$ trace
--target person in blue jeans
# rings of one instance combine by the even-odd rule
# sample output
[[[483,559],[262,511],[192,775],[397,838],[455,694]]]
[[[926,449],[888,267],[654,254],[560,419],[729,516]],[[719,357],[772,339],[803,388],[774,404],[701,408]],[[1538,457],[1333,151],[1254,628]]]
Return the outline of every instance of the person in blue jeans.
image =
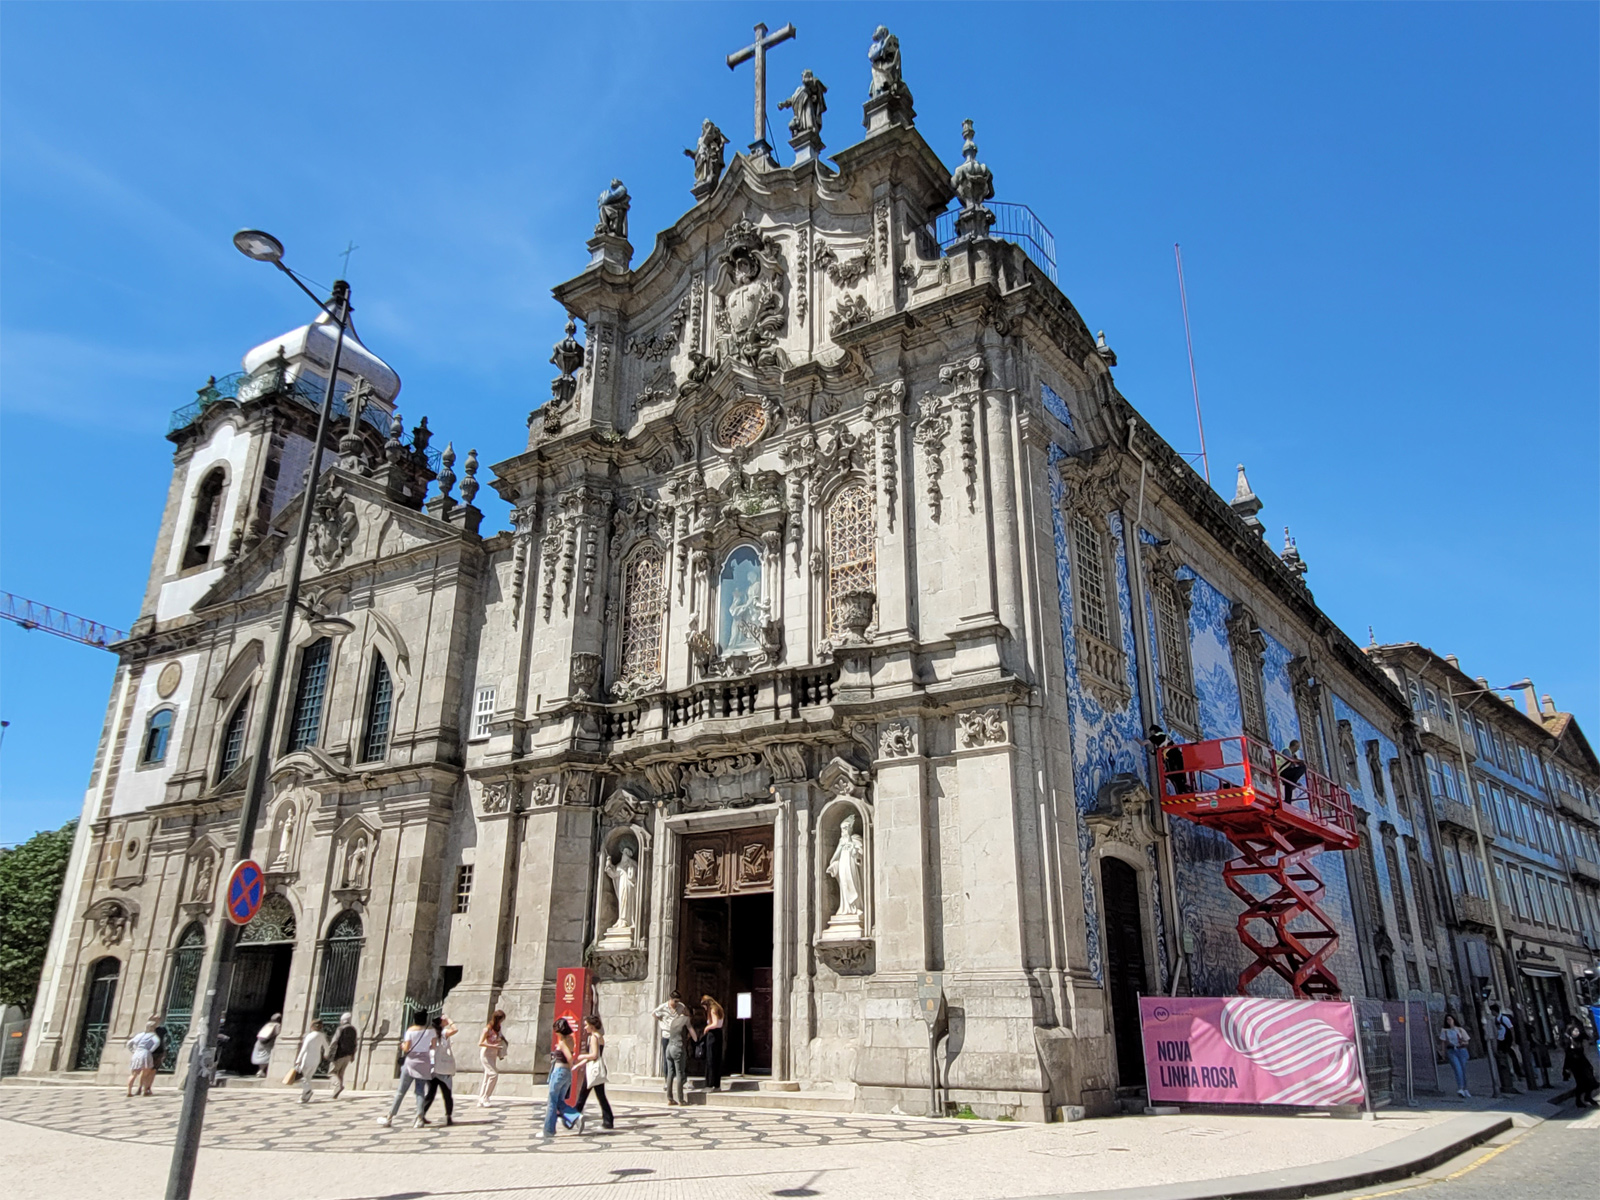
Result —
[[[1467,1087],[1466,1068],[1469,1055],[1469,1037],[1452,1014],[1446,1014],[1443,1027],[1439,1036],[1456,1078],[1458,1097],[1471,1098]]]
[[[418,1010],[413,1013],[411,1026],[406,1030],[401,1040],[400,1049],[403,1060],[399,1082],[389,1113],[377,1119],[378,1125],[389,1126],[399,1109],[408,1090],[415,1093],[416,1111],[412,1128],[420,1128],[432,1123],[424,1116],[429,1082],[433,1078],[432,1055],[435,1038],[434,1030],[428,1027],[428,1017],[424,1011]]]
[[[572,1067],[576,1057],[575,1044],[572,1027],[565,1018],[557,1018],[554,1023],[548,1078],[548,1102],[544,1120],[542,1137],[548,1139],[555,1135],[558,1118],[568,1130],[582,1135],[584,1120],[582,1112],[566,1101],[572,1082]]]

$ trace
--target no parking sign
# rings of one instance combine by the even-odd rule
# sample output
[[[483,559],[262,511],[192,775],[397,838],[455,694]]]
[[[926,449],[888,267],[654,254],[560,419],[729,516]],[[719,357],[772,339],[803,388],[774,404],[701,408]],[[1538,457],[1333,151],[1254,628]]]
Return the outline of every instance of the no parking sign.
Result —
[[[236,865],[230,876],[226,893],[226,911],[228,919],[234,924],[244,926],[257,914],[264,897],[264,875],[259,865],[254,860],[244,860]]]

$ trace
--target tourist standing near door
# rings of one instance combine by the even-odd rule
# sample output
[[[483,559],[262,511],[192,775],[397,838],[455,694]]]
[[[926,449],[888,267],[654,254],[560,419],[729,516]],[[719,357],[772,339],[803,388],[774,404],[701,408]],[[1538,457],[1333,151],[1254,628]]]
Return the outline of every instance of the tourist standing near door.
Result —
[[[137,1093],[148,1096],[153,1094],[152,1083],[157,1067],[155,1054],[160,1045],[160,1038],[156,1032],[157,1020],[153,1018],[147,1021],[143,1031],[132,1036],[126,1044],[131,1054],[126,1096],[131,1097]]]
[[[720,1003],[709,995],[702,995],[701,1002],[706,1014],[706,1021],[702,1035],[705,1064],[704,1086],[709,1091],[720,1091],[722,1045],[725,1026],[725,1011]]]
[[[668,1001],[657,1007],[652,1014],[657,1021],[661,1035],[665,1042],[665,1087],[668,1106],[687,1105],[685,1093],[688,1056],[688,1040],[695,1036],[688,1012],[679,992],[673,991]]]

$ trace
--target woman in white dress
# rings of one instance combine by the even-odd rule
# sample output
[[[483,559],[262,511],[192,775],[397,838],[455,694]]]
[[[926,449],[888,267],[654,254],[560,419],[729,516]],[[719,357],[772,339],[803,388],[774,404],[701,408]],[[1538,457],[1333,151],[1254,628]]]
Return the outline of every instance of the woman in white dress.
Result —
[[[251,1053],[251,1062],[257,1069],[258,1078],[267,1076],[275,1043],[281,1031],[282,1013],[273,1013],[268,1023],[257,1032],[255,1044]]]
[[[146,1022],[144,1031],[135,1034],[127,1040],[127,1046],[131,1054],[127,1093],[129,1099],[137,1093],[148,1096],[153,1095],[152,1086],[157,1067],[155,1055],[162,1041],[156,1030],[159,1022],[153,1017]]]
[[[310,1028],[302,1040],[294,1065],[301,1087],[301,1104],[310,1103],[315,1075],[329,1055],[330,1042],[323,1028],[323,1022],[319,1019],[312,1019]]]

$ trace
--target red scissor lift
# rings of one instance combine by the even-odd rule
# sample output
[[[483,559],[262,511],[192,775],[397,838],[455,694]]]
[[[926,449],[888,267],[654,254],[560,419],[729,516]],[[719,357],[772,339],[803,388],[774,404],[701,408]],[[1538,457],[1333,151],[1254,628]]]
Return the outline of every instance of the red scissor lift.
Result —
[[[1338,947],[1338,931],[1317,904],[1326,887],[1311,860],[1325,849],[1345,850],[1359,845],[1352,807],[1347,790],[1308,768],[1301,779],[1291,779],[1301,764],[1248,737],[1233,737],[1193,743],[1169,743],[1157,753],[1161,805],[1167,813],[1219,831],[1227,837],[1239,854],[1223,867],[1224,883],[1247,906],[1236,922],[1239,938],[1257,957],[1239,976],[1238,993],[1247,995],[1249,984],[1267,968],[1281,976],[1299,998],[1338,997],[1341,989],[1327,962]],[[1260,897],[1246,884],[1249,879],[1266,880],[1269,894]]]

